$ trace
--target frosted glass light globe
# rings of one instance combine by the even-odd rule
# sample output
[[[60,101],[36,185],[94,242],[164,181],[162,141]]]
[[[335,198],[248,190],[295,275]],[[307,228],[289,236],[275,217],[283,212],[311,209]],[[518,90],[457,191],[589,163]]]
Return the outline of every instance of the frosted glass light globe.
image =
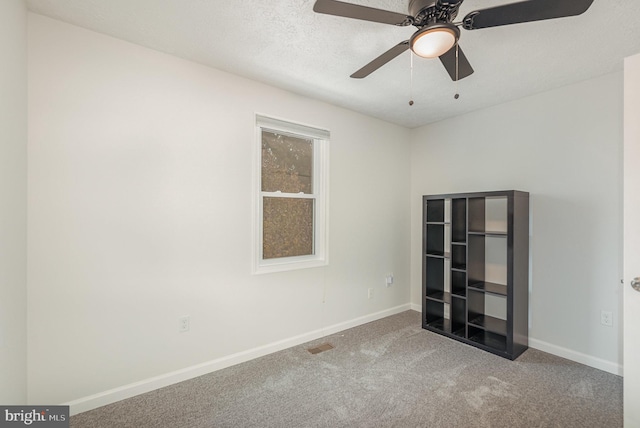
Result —
[[[426,58],[435,58],[441,56],[452,48],[457,41],[459,33],[455,27],[443,26],[438,26],[433,28],[427,28],[422,31],[415,34],[411,41],[411,48],[416,55]]]

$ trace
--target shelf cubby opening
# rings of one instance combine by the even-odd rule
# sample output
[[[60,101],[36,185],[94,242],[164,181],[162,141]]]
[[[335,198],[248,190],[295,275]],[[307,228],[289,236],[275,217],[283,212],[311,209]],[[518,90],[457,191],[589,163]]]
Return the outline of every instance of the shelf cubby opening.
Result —
[[[467,294],[466,289],[466,273],[462,271],[453,271],[452,269],[451,276],[451,294],[458,296],[466,297]]]
[[[470,234],[468,238],[469,239],[467,248],[468,256],[467,270],[469,283],[485,282],[485,237],[482,235],[472,235]]]
[[[479,232],[483,233],[486,229],[485,228],[485,197],[474,197],[468,199],[468,230],[470,234],[474,232]]]
[[[464,337],[466,334],[466,321],[467,317],[466,304],[466,300],[464,299],[456,298],[454,295],[451,300],[450,309],[451,331],[455,334]]]
[[[468,313],[467,315],[469,320],[474,318],[481,314],[485,314],[485,295],[486,294],[469,289],[467,295],[467,307]]]
[[[431,255],[445,256],[445,230],[444,225],[434,224],[426,224],[426,254]]]
[[[467,217],[466,206],[466,199],[462,198],[456,198],[451,200],[451,213],[452,235],[452,242],[466,242],[467,229],[466,222]]]
[[[445,261],[443,258],[431,257],[427,256],[426,259],[425,271],[426,279],[426,294],[429,295],[438,292],[444,293],[445,289]]]
[[[450,332],[451,330],[451,325],[450,320],[445,318],[445,304],[441,302],[437,302],[432,300],[427,299],[425,302],[425,314],[424,325],[440,330]]]
[[[508,231],[508,198],[501,196],[489,197],[469,198],[469,234],[476,233],[498,235],[506,235]]]
[[[478,328],[494,333],[502,335],[507,335],[507,324],[506,320],[497,318],[490,316],[482,314],[477,314],[469,313],[469,325]]]
[[[479,315],[486,315],[497,319],[506,320],[507,316],[507,301],[506,296],[500,295],[496,295],[482,292],[469,288],[467,293],[468,315],[469,320],[475,319]]]
[[[498,351],[506,352],[507,346],[507,340],[506,336],[499,334],[494,333],[483,329],[474,327],[469,324],[468,329],[469,340],[480,344]]]
[[[466,270],[467,260],[466,262],[467,256],[466,252],[467,248],[466,245],[462,245],[453,243],[451,245],[451,264],[452,268],[462,270]]]
[[[440,318],[444,318],[444,303],[430,300],[426,299],[426,319],[427,323]]]
[[[508,227],[508,198],[501,196],[499,197],[487,197],[485,200],[485,225],[484,229],[487,234],[500,235],[506,235]]]
[[[437,199],[435,200],[430,200],[426,201],[426,222],[439,222],[444,223],[445,219],[445,199]]]
[[[442,318],[436,318],[431,321],[426,323],[426,325],[432,328],[442,331],[446,332],[450,332],[451,330],[450,320]]]
[[[505,320],[507,319],[507,297],[505,296],[485,293],[485,301],[484,314],[491,317],[498,319]]]
[[[507,260],[508,256],[507,239],[503,236],[498,236],[493,235],[485,237],[485,266],[484,281],[499,284],[507,284]]]

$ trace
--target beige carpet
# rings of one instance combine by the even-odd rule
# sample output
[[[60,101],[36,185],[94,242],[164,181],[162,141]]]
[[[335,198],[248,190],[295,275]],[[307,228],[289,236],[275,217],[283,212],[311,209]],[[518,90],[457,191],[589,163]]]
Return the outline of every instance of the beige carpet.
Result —
[[[71,427],[166,427],[177,428],[200,427],[473,427],[562,427],[622,427],[622,378],[532,349],[513,362],[424,330],[420,326],[420,313],[408,311],[403,313],[345,331],[322,340],[295,347],[236,366],[71,417]],[[313,355],[305,349],[329,341],[336,348]]]

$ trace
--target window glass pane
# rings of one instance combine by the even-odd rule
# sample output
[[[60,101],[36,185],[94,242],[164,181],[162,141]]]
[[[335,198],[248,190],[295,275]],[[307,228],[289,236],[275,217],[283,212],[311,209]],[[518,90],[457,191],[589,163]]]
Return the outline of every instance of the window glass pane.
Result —
[[[269,192],[280,191],[284,193],[312,193],[313,139],[280,134],[262,129],[262,191]]]
[[[313,235],[314,199],[282,198],[265,197],[263,201],[263,259],[310,255],[314,254]]]

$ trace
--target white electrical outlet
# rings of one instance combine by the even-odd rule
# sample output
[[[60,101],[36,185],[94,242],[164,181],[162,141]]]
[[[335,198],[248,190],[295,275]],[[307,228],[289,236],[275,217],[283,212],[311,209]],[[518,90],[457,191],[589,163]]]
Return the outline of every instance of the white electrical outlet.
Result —
[[[386,276],[386,287],[390,287],[392,286],[394,282],[394,278],[392,273],[391,273]]]
[[[368,299],[372,299],[374,296],[374,288],[369,288],[368,291]]]
[[[602,325],[612,327],[613,325],[613,319],[612,312],[603,310],[602,312],[601,310],[601,323]]]
[[[183,333],[189,331],[190,327],[190,316],[183,316],[178,319],[179,323],[179,332]]]

